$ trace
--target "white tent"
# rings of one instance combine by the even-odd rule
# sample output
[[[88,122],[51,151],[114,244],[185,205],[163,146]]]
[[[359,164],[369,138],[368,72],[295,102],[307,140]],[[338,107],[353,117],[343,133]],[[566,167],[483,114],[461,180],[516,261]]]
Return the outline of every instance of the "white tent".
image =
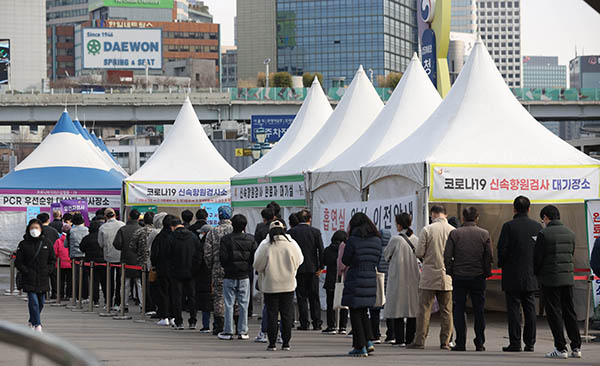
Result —
[[[388,102],[368,129],[359,139],[335,159],[312,173],[311,188],[314,195],[327,202],[332,202],[330,197],[340,197],[336,194],[332,195],[327,193],[319,194],[318,190],[325,189],[329,191],[327,185],[335,182],[337,188],[354,191],[359,195],[362,188],[360,170],[362,166],[378,158],[412,134],[431,114],[438,106],[442,99],[430,81],[418,58],[415,54]],[[324,203],[315,201],[315,204]]]
[[[243,188],[251,184],[256,184],[258,180],[267,178],[270,172],[281,166],[302,149],[315,135],[321,129],[333,110],[316,76],[307,96],[290,127],[269,153],[240,173],[232,178],[232,205],[237,213],[245,214],[248,219],[248,229],[253,230],[256,224],[261,220],[260,211],[266,205],[263,200],[237,201]]]
[[[85,141],[96,154],[101,158],[106,161],[107,164],[115,169],[125,176],[129,175],[118,163],[112,156],[109,157],[96,143],[86,128],[81,125],[80,121],[76,118],[73,122],[73,124]]]
[[[189,99],[187,97],[169,133],[156,151],[144,165],[124,182],[125,198],[125,205],[129,206],[138,205],[155,205],[165,207],[199,207],[202,203],[230,202],[230,178],[238,173],[230,166],[212,144],[200,123]]]
[[[306,179],[308,189],[310,189],[311,181],[310,173],[315,170],[326,165],[357,141],[362,134],[371,127],[374,120],[383,107],[383,103],[361,66],[356,73],[353,80],[344,94],[342,99],[323,127],[303,149],[279,168],[270,173],[271,177],[284,176],[299,176],[307,174]],[[360,200],[360,192],[354,192],[341,187],[333,190],[338,196],[330,199],[345,200]],[[315,196],[313,200],[319,200]]]

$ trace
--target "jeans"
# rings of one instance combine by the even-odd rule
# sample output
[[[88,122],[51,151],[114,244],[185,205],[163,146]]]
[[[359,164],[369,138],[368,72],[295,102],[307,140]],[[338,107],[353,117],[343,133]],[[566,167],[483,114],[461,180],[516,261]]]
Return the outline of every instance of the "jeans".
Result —
[[[189,324],[196,324],[197,321],[196,316],[195,291],[195,285],[193,280],[183,280],[171,279],[170,288],[171,298],[173,310],[173,317],[177,326],[183,326],[182,309],[182,301],[184,295],[188,298],[189,313],[190,312]]]
[[[473,307],[475,336],[474,343],[476,347],[482,347],[485,342],[485,316],[484,312],[486,281],[484,276],[478,277],[453,277],[453,314],[455,333],[455,341],[457,347],[462,348],[466,347],[466,304],[467,296],[470,296]]]
[[[371,326],[371,322],[367,313],[367,308],[362,308],[354,309],[350,308],[350,318],[352,327],[353,341],[353,348],[357,349],[361,349],[367,346],[367,342],[373,339],[373,332]]]
[[[299,273],[296,277],[297,281],[296,296],[298,305],[300,325],[303,328],[309,328],[309,321],[308,317],[309,313],[309,303],[310,305],[310,314],[313,327],[318,328],[322,325],[321,316],[321,311],[319,293],[319,278],[313,273]]]
[[[211,313],[206,311],[203,311],[202,314],[202,327],[205,329],[209,329],[210,327],[210,319]]]
[[[41,323],[40,315],[44,306],[45,293],[41,293],[27,292],[28,302],[29,316],[29,321],[34,327],[42,324]]]
[[[248,308],[250,289],[250,283],[248,278],[244,279],[229,279],[225,278],[223,284],[225,313],[224,316],[224,333],[229,334],[234,334],[233,323],[234,306],[236,299],[239,305],[238,332],[240,335],[248,333]]]
[[[337,328],[338,324],[336,324],[335,313],[336,312],[333,308],[334,294],[334,289],[326,289],[327,314],[327,328],[333,329]],[[348,317],[348,309],[339,309],[339,329],[346,329]]]
[[[553,335],[555,348],[561,351],[566,351],[566,341],[564,335],[564,328],[566,328],[567,334],[571,342],[571,349],[581,348],[581,339],[576,314],[574,310],[573,295],[573,286],[549,287],[542,286],[542,290],[545,302],[545,307],[547,314],[547,319]]]
[[[509,341],[510,339],[509,346],[521,348],[522,339],[521,324],[521,308],[522,306],[525,323],[523,330],[523,341],[525,345],[533,347],[536,341],[536,320],[535,297],[535,292],[531,291],[532,292],[505,292],[507,307]]]
[[[293,304],[294,292],[276,293],[264,293],[267,314],[269,347],[275,347],[277,339],[278,327],[278,313],[281,317],[281,331],[283,343],[283,346],[289,346],[291,338],[292,328],[294,317],[294,311]]]

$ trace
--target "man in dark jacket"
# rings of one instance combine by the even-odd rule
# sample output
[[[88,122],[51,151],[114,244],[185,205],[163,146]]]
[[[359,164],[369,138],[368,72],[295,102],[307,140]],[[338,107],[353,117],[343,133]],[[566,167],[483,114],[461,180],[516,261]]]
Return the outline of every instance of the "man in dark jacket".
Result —
[[[157,314],[160,320],[157,325],[165,326],[174,325],[174,319],[171,325],[172,313],[173,314],[170,296],[169,260],[168,251],[171,232],[170,222],[177,218],[173,215],[167,215],[162,220],[163,226],[161,230],[156,236],[152,242],[150,256],[152,265],[156,271],[157,275],[158,289],[159,287],[157,303],[158,309]]]
[[[91,221],[89,229],[89,234],[82,239],[80,246],[81,251],[85,254],[85,262],[104,263],[104,251],[100,246],[98,241],[99,229],[103,222],[99,221]],[[101,285],[105,298],[107,298],[106,287],[106,276],[105,267],[99,266],[94,267],[93,290],[92,298],[95,305],[98,305],[100,285]],[[84,267],[85,276],[89,278],[90,271],[89,267]]]
[[[62,217],[62,212],[59,210],[55,210],[52,212],[53,216],[53,220],[49,225],[55,229],[58,233],[61,233],[63,224]]]
[[[567,350],[564,334],[563,323],[571,343],[571,358],[581,358],[581,341],[573,299],[574,272],[573,257],[575,246],[575,234],[561,223],[559,210],[555,206],[549,205],[543,208],[540,215],[546,227],[540,231],[537,237],[534,256],[534,273],[540,278],[542,290],[544,296],[547,319],[554,338],[555,350],[547,354],[546,357],[565,359],[569,357]]]
[[[180,330],[184,330],[182,314],[182,301],[183,297],[187,297],[190,316],[188,321],[190,329],[196,329],[196,307],[193,274],[194,268],[199,266],[202,260],[203,254],[199,238],[185,227],[180,219],[176,218],[170,221],[170,226],[172,233],[169,238],[167,248],[167,255],[169,259],[169,275],[171,279],[170,287],[173,310],[175,321],[175,329]]]
[[[258,246],[267,236],[268,234],[268,229],[270,224],[275,218],[272,208],[265,208],[261,211],[261,215],[263,222],[257,224],[254,234],[254,238]]]
[[[345,231],[339,230],[333,234],[330,245],[324,250],[323,261],[327,271],[323,288],[326,290],[327,312],[327,327],[322,333],[335,334],[337,333],[335,314],[333,307],[334,296],[337,279],[337,263],[340,244],[347,241],[348,237]],[[340,332],[345,332],[348,318],[348,309],[340,309],[339,328]]]
[[[42,222],[42,235],[53,245],[59,237],[59,232],[63,232],[62,231],[62,220],[61,223],[61,227],[60,231],[53,227],[50,222],[50,218],[49,214],[44,212],[37,215],[37,219]],[[56,299],[57,293],[56,295],[57,289],[56,268],[51,268],[49,272],[50,285],[51,289],[51,299]]]
[[[309,330],[309,322],[308,315],[310,302],[310,313],[314,330],[321,330],[322,323],[321,318],[321,311],[319,293],[319,277],[324,267],[322,258],[324,249],[321,234],[319,230],[311,226],[311,213],[307,210],[301,210],[298,215],[300,224],[289,230],[289,234],[297,242],[301,249],[304,257],[304,261],[297,272],[297,284],[296,295],[298,304],[300,325],[297,330]]]
[[[249,273],[254,261],[254,253],[257,247],[254,237],[244,232],[247,224],[247,220],[245,216],[239,214],[232,217],[233,232],[223,237],[220,244],[220,263],[224,270],[224,280],[223,284],[225,313],[224,322],[224,331],[218,335],[218,339],[229,340],[233,339],[233,334],[234,306],[236,299],[239,306],[239,313],[237,329],[238,331],[238,339],[244,340],[249,338],[248,333],[248,309],[250,290]]]
[[[189,230],[193,232],[200,237],[202,236],[201,234],[201,230],[200,230],[203,226],[207,224],[208,212],[204,209],[202,208],[198,210],[197,211],[195,215],[196,219],[195,223],[190,226]]]
[[[490,236],[488,231],[477,226],[479,215],[476,207],[468,207],[463,210],[463,226],[450,232],[444,251],[444,262],[446,269],[446,273],[452,277],[453,293],[453,315],[456,338],[456,344],[451,350],[456,351],[466,351],[466,299],[468,294],[473,305],[475,336],[474,342],[477,351],[485,351],[485,317],[484,313],[486,278],[491,276],[492,250]]]
[[[513,205],[515,215],[513,219],[503,225],[498,244],[498,267],[502,268],[502,288],[505,293],[507,310],[509,341],[509,345],[501,349],[506,352],[521,352],[521,308],[522,306],[525,323],[523,331],[524,351],[533,353],[536,340],[536,323],[535,292],[538,288],[537,279],[533,272],[534,249],[537,236],[542,227],[540,223],[529,218],[530,202],[527,197],[519,196],[514,200]]]
[[[189,210],[184,210],[183,212],[182,210],[181,216],[182,222],[185,228],[188,229],[191,227],[191,221],[193,220],[194,216],[193,212]]]
[[[595,240],[590,260],[590,266],[593,272],[596,277],[600,277],[600,237]]]
[[[138,220],[139,220],[140,212],[134,209],[129,212],[129,219],[126,224],[118,230],[113,243],[114,248],[121,251],[120,258],[120,262],[129,265],[137,265],[137,255],[131,243],[134,233],[141,227]],[[131,281],[133,281],[139,295],[141,295],[140,271],[131,269],[126,269],[126,275],[127,281],[125,289],[131,291]],[[126,297],[124,303],[128,306],[128,301],[129,297],[126,292]]]

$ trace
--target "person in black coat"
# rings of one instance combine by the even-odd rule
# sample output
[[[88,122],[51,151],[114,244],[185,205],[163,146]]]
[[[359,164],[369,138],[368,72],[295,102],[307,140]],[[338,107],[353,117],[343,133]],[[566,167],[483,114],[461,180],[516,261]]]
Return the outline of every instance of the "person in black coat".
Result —
[[[257,224],[254,234],[255,241],[259,246],[263,240],[267,237],[270,223],[275,219],[275,215],[272,209],[267,207],[261,211],[261,215],[263,222]]]
[[[49,214],[44,212],[37,215],[37,219],[42,223],[42,235],[52,243],[52,246],[59,237],[59,231],[55,227],[51,225],[50,218]],[[50,284],[51,290],[51,299],[56,299],[57,293],[57,279],[56,268],[52,268],[49,273]],[[62,229],[62,221],[61,223],[61,231]]]
[[[600,237],[595,240],[590,260],[590,266],[593,272],[596,277],[600,277]]]
[[[376,227],[366,214],[359,212],[350,219],[349,228],[350,236],[345,247],[342,259],[342,263],[348,267],[345,280],[342,301],[342,306],[349,306],[353,335],[353,350],[349,351],[351,356],[364,357],[370,352],[374,351],[374,347],[370,339],[374,338],[370,320],[367,313],[368,309],[374,307],[376,301],[377,289],[376,269],[380,261],[382,246],[380,234]]]
[[[327,327],[322,333],[335,334],[337,333],[336,326],[335,310],[333,308],[334,295],[336,282],[338,282],[337,275],[337,261],[340,244],[347,241],[348,237],[346,232],[342,230],[338,230],[333,234],[330,245],[324,249],[323,261],[327,271],[323,288],[326,290],[327,314]],[[340,312],[339,331],[345,334],[348,316],[348,309],[341,309]]]
[[[183,330],[182,305],[182,300],[184,296],[188,299],[188,309],[190,314],[189,323],[189,329],[196,329],[196,315],[195,290],[193,278],[193,272],[194,268],[198,267],[203,258],[203,254],[199,238],[185,227],[180,219],[176,218],[170,221],[170,228],[173,233],[169,236],[166,254],[169,259],[169,275],[171,279],[170,291],[173,310],[173,316],[175,319],[175,326],[177,330]]]
[[[101,221],[91,221],[89,229],[89,234],[82,239],[80,246],[81,251],[85,253],[85,262],[105,263],[103,247],[101,248],[98,241],[99,229],[103,222]],[[97,305],[99,301],[99,296],[100,286],[101,286],[106,299],[106,276],[105,267],[97,266],[94,269],[93,290],[92,299],[95,305]],[[89,278],[90,271],[89,267],[84,267],[85,276]]]
[[[202,209],[197,210],[195,215],[196,219],[196,220],[188,229],[193,232],[201,238],[202,236],[201,230],[203,226],[207,225],[208,213],[205,209],[201,208]]]
[[[202,327],[200,330],[201,333],[210,333],[210,315],[213,310],[212,283],[212,274],[203,257],[203,259],[198,265],[194,272],[195,287],[196,295],[196,304],[197,310],[202,312]],[[198,231],[200,238],[201,251],[204,252],[204,246],[207,234],[212,228],[210,225],[206,224],[201,228]]]
[[[49,289],[49,285],[48,276],[56,261],[53,245],[42,233],[42,223],[36,219],[32,219],[28,224],[23,240],[18,244],[16,255],[15,265],[20,274],[21,280],[20,286],[23,291],[27,293],[29,314],[29,325],[37,331],[42,332],[42,328],[40,316],[44,305],[45,296]]]
[[[171,235],[171,228],[170,224],[172,220],[177,219],[174,215],[168,215],[163,218],[163,227],[152,242],[150,255],[151,261],[151,265],[156,269],[157,279],[159,289],[158,294],[159,294],[157,303],[158,307],[157,315],[161,320],[158,325],[169,325],[169,320],[173,314],[170,298],[169,258],[168,253],[169,240]]]
[[[542,227],[540,223],[529,218],[530,202],[527,197],[519,196],[513,201],[514,219],[505,223],[502,228],[497,248],[498,267],[502,268],[502,288],[505,293],[507,309],[509,345],[502,349],[506,352],[518,352],[522,351],[521,338],[521,308],[522,306],[525,322],[523,333],[523,340],[525,344],[525,351],[533,352],[536,339],[536,324],[535,293],[538,289],[538,285],[534,270],[534,253],[536,238]]]
[[[309,330],[309,321],[308,316],[310,303],[310,313],[314,330],[321,330],[322,323],[321,318],[321,311],[319,293],[319,276],[324,268],[323,259],[323,243],[320,231],[311,226],[311,213],[307,210],[301,210],[298,215],[300,223],[295,227],[289,230],[289,234],[297,242],[300,247],[305,260],[297,271],[297,285],[296,294],[299,312],[300,325],[297,330]]]

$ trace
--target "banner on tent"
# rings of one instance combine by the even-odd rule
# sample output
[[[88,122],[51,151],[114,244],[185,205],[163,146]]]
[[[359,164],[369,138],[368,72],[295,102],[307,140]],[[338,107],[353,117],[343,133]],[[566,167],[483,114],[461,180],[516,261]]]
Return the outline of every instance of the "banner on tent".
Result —
[[[306,193],[303,174],[293,176],[271,177],[254,179],[232,180],[232,207],[265,207],[270,201],[275,201],[283,207],[302,207],[306,206]]]
[[[363,212],[372,220],[379,230],[387,229],[391,231],[393,235],[397,233],[395,222],[395,215],[403,212],[407,212],[413,215],[413,223],[416,224],[417,200],[417,195],[415,195],[393,198],[382,200],[351,202],[337,203],[326,203],[316,206],[320,220],[317,227],[321,230],[325,246],[330,244],[331,238],[336,231],[341,230],[347,231],[349,222],[353,215],[358,212]]]
[[[517,195],[525,195],[534,203],[573,203],[582,202],[586,199],[598,198],[600,187],[600,165],[572,165],[548,166],[503,165],[432,164],[430,169],[430,186],[429,201],[434,202],[511,203]]]
[[[173,207],[178,206],[184,207],[189,206],[199,206],[204,203],[218,202],[227,203],[230,201],[230,186],[228,181],[216,182],[128,182],[126,184],[126,206],[143,204],[146,205],[169,206]]]
[[[600,237],[600,200],[586,200],[585,205],[586,213],[586,217],[587,239],[589,253],[590,257],[594,246],[595,240]],[[593,282],[594,304],[596,308],[600,303],[600,280],[596,279]]]
[[[28,206],[37,206],[41,207],[42,211],[49,210],[51,205],[66,200],[75,200],[79,199],[87,201],[88,208],[98,208],[105,207],[120,208],[121,202],[120,195],[120,191],[108,190],[17,190],[5,189],[0,191],[0,211],[26,211]]]

